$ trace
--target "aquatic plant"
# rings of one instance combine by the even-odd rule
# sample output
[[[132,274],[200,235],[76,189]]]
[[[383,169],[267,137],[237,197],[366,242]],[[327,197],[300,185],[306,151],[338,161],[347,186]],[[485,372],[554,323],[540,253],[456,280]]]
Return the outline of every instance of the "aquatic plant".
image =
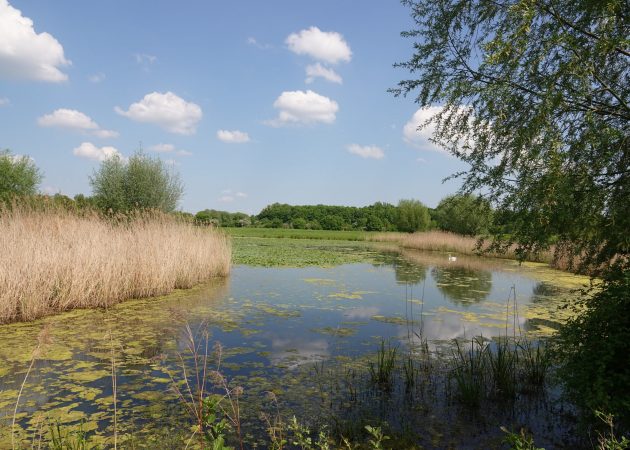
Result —
[[[450,371],[450,376],[455,382],[455,386],[457,390],[457,396],[460,401],[468,406],[475,407],[479,406],[480,402],[486,391],[486,359],[487,345],[482,338],[472,338],[468,349],[464,348],[460,342],[456,340],[454,341],[455,347],[453,351],[453,360],[454,366]]]
[[[520,430],[518,433],[513,432],[509,430],[506,427],[502,426],[500,428],[505,434],[503,441],[503,443],[509,445],[511,450],[546,450],[543,448],[539,448],[535,446],[533,437],[522,428]]]
[[[390,389],[392,384],[396,360],[397,347],[392,347],[388,342],[387,349],[385,346],[385,340],[381,340],[381,346],[376,355],[376,361],[369,361],[368,367],[372,383],[384,389]]]
[[[495,341],[495,345],[486,352],[488,363],[495,392],[499,397],[508,398],[514,398],[516,394],[516,390],[518,355],[518,349],[514,343],[510,343],[510,341],[506,336]]]
[[[57,208],[36,208],[23,205],[0,210],[0,246],[2,253],[0,260],[0,323],[28,320],[74,308],[107,307],[127,299],[162,295],[178,288],[187,288],[216,276],[225,276],[230,272],[230,241],[222,234],[178,221],[164,214],[150,213],[104,218],[93,212],[74,213]]]

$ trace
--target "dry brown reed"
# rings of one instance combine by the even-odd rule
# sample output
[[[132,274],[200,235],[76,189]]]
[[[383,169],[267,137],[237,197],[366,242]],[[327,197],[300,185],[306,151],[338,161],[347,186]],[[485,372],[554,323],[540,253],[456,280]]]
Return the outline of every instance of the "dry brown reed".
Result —
[[[0,211],[0,323],[28,320],[74,308],[107,307],[127,299],[164,295],[178,288],[188,288],[217,276],[225,276],[230,272],[231,252],[229,239],[218,232],[181,222],[163,214],[139,214],[134,217],[103,218],[94,212],[79,214],[52,208],[14,207]]]
[[[477,248],[478,238],[441,231],[433,230],[435,231],[418,232],[410,234],[402,233],[388,233],[376,234],[369,239],[382,242],[391,242],[398,243],[401,247],[411,249],[433,251],[450,252],[460,255],[477,255],[480,249]],[[516,246],[512,246],[503,253],[491,252],[484,252],[485,256],[513,259],[517,259]],[[553,260],[553,250],[534,255],[530,255],[528,261],[551,263]],[[487,241],[482,248],[487,249],[491,242]]]

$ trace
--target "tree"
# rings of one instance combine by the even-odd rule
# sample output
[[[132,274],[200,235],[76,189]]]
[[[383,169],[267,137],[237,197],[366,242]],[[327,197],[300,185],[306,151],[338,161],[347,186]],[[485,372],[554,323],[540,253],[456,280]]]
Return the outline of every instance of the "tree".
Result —
[[[428,208],[419,201],[415,200],[400,200],[397,209],[397,218],[396,222],[398,231],[406,232],[423,231],[428,229],[430,222],[430,218]]]
[[[485,199],[471,195],[456,194],[442,199],[433,214],[438,227],[443,230],[465,235],[469,235],[473,236],[488,233],[492,224],[492,209],[490,203]]]
[[[7,203],[16,198],[30,195],[34,195],[37,191],[37,187],[42,178],[42,174],[31,158],[24,156],[13,156],[9,150],[4,150],[0,152],[0,203]]]
[[[630,54],[627,6],[626,0],[501,0],[405,0],[416,26],[402,35],[414,40],[414,56],[397,66],[413,72],[413,78],[401,81],[392,92],[396,95],[413,95],[421,108],[433,107],[436,114],[422,125],[434,127],[434,141],[471,166],[467,171],[453,175],[463,177],[463,192],[472,192],[481,189],[497,208],[498,222],[510,218],[512,231],[507,240],[496,239],[496,248],[516,243],[522,254],[547,248],[556,241],[556,256],[565,256],[583,269],[606,278],[601,297],[618,292],[615,287],[627,277],[630,264],[630,125]],[[616,310],[601,313],[602,302],[587,302],[579,321],[569,322],[562,331],[564,349],[558,350],[565,367],[578,367],[581,360],[597,358],[586,344],[589,335],[597,333],[595,317],[629,316],[630,304],[626,299],[607,306]],[[606,386],[614,392],[627,392],[627,370],[608,359],[598,358],[599,370],[581,374],[582,384],[576,381],[575,372],[565,371],[565,384],[586,409],[600,406],[621,415],[618,404],[581,401],[598,398],[592,386]],[[623,342],[622,330],[612,327],[605,342]],[[612,351],[610,347],[598,350],[604,353]]]
[[[125,161],[117,156],[106,159],[90,178],[90,182],[96,204],[104,210],[116,212],[125,212],[137,209],[157,209],[167,212],[174,211],[183,193],[183,187],[179,175],[165,165],[163,161],[138,152]]]

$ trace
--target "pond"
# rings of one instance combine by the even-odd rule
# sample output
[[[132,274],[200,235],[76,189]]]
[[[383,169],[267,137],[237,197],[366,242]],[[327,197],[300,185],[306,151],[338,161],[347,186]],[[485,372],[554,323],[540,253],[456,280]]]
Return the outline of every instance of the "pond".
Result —
[[[180,361],[185,362],[190,383],[194,376],[187,338],[190,329],[200,352],[205,354],[207,331],[211,369],[218,369],[231,386],[244,387],[240,413],[247,442],[265,448],[267,422],[261,418],[261,412],[269,417],[294,415],[317,428],[332,414],[347,415],[347,410],[332,406],[335,388],[330,378],[360,379],[367,360],[383,345],[411,355],[420,343],[436,354],[448,353],[454,339],[488,338],[528,334],[537,338],[548,336],[566,317],[566,311],[558,309],[565,297],[587,280],[536,265],[520,266],[511,261],[466,257],[450,262],[446,254],[414,252],[346,245],[341,249],[331,245],[328,251],[362,255],[352,262],[328,267],[270,267],[236,264],[229,278],[160,298],[128,301],[109,310],[73,311],[31,323],[0,326],[0,448],[10,446],[15,403],[28,370],[15,417],[15,438],[30,446],[37,435],[48,432],[51,424],[72,425],[89,434],[94,443],[112,446],[115,380],[117,440],[138,447],[180,448],[188,440],[191,423],[183,403],[172,389],[174,385],[186,391]],[[514,411],[495,419],[464,419],[471,414],[457,410],[441,397],[434,400],[435,411],[412,409],[416,417],[409,422],[397,416],[399,407],[390,392],[382,417],[408,429],[422,420],[422,436],[412,438],[431,449],[468,441],[473,449],[481,442],[498,443],[501,435],[495,420],[505,425],[517,425],[525,413],[546,430],[548,446],[558,446],[570,432],[565,424],[542,424],[558,412],[547,400],[542,407],[528,402],[511,407]],[[42,328],[47,336],[32,360]],[[322,242],[303,245],[306,253],[311,246],[321,252]],[[221,343],[220,367],[217,359],[215,341]],[[363,417],[366,411],[353,412]]]

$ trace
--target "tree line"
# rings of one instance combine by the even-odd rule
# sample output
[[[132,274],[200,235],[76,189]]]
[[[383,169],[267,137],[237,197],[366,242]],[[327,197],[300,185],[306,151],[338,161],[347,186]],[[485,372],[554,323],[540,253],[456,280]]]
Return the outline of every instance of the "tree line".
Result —
[[[37,195],[37,187],[43,176],[31,158],[14,156],[7,150],[0,153],[0,203],[10,203],[20,198],[38,199],[69,209],[95,209],[107,214],[127,213],[139,209],[161,210],[201,224],[225,227],[254,227],[337,230],[389,231],[410,232],[437,229],[468,235],[487,234],[493,230],[493,211],[488,201],[471,195],[458,194],[446,197],[435,209],[429,208],[417,199],[400,200],[396,206],[382,201],[363,207],[320,205],[293,205],[274,203],[266,207],[257,215],[208,209],[192,214],[175,210],[183,192],[183,185],[178,174],[160,160],[141,153],[136,153],[127,160],[116,157],[105,160],[89,178],[93,196],[79,194],[71,198],[61,194],[46,196]]]
[[[493,211],[491,205],[484,198],[463,194],[456,194],[444,198],[435,209],[429,208],[418,200],[408,199],[399,201],[397,205],[383,202],[379,202],[363,207],[322,205],[294,205],[274,203],[264,208],[259,214],[250,216],[243,213],[233,213],[211,209],[200,211],[194,216],[199,223],[225,227],[243,227],[250,226],[268,228],[284,228],[326,230],[394,231],[405,232],[426,231],[432,229],[438,229],[466,235],[475,235],[488,234],[496,228],[493,221]]]

